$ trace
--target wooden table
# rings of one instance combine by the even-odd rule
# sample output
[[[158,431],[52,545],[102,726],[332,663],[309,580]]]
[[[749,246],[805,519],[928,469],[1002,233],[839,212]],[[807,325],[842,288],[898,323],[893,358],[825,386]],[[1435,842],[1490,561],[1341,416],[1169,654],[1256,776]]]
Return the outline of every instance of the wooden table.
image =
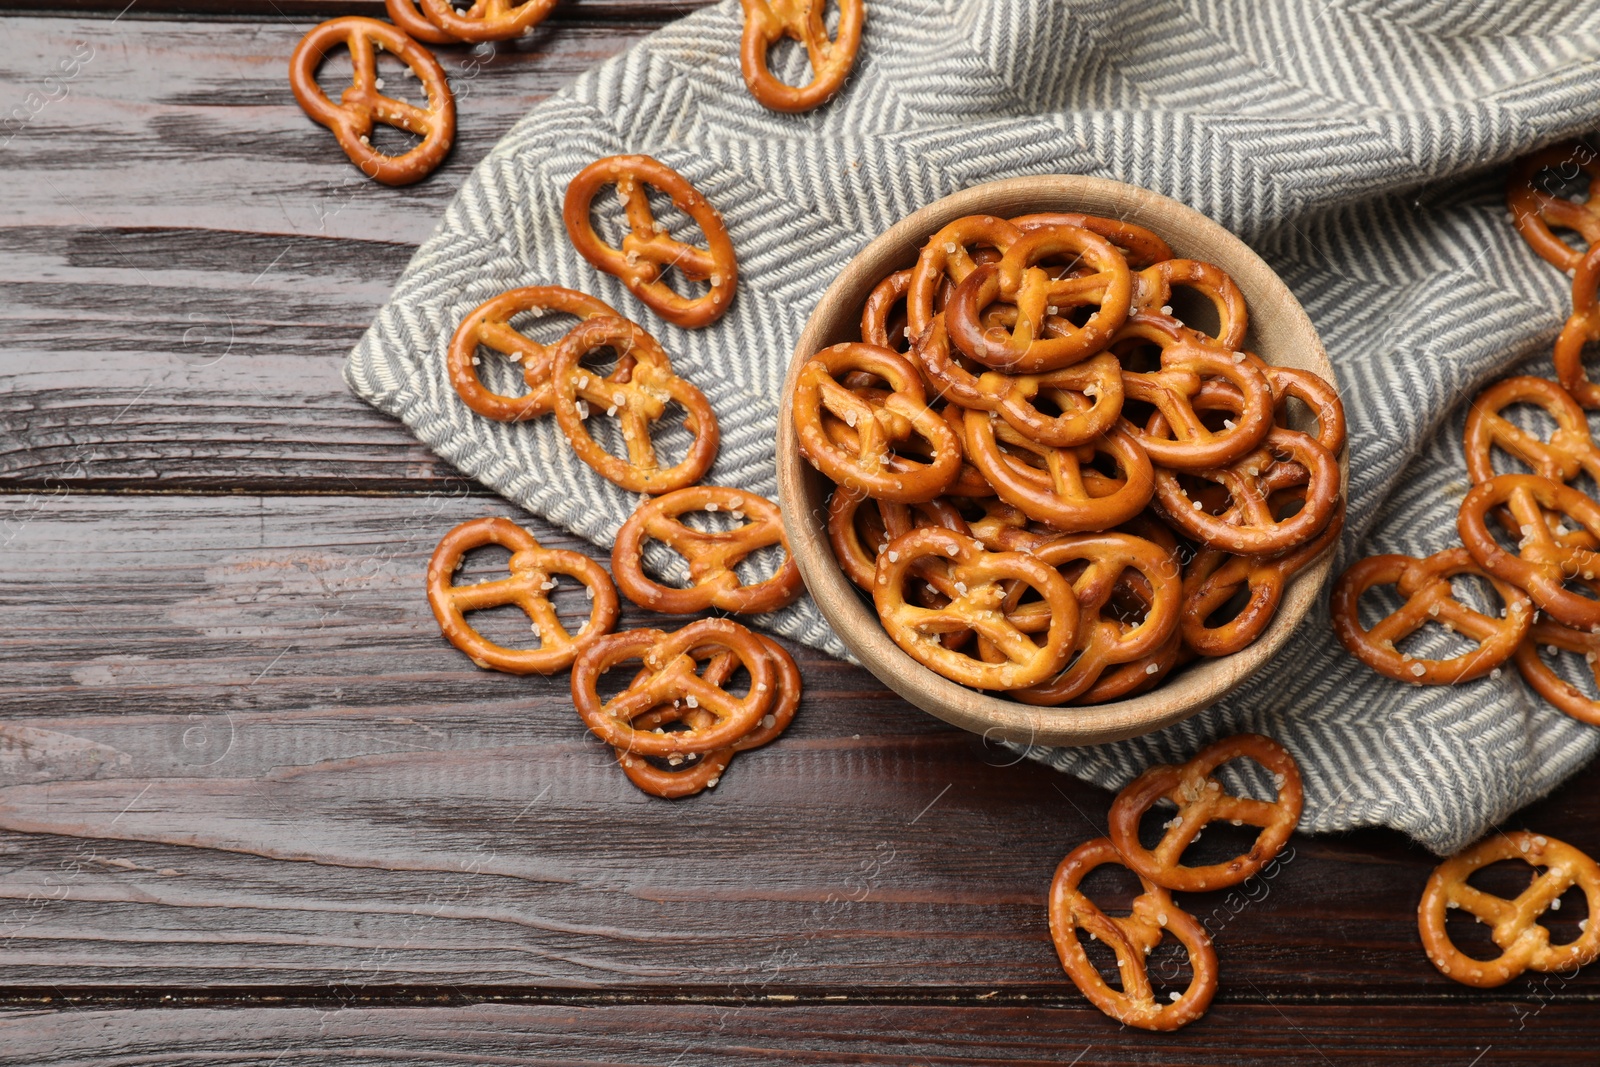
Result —
[[[573,716],[564,678],[521,679],[479,671],[441,641],[421,593],[423,562],[440,533],[462,518],[517,512],[459,477],[341,384],[340,363],[468,170],[521,113],[580,72],[683,10],[649,0],[568,0],[537,34],[511,48],[442,53],[461,100],[459,145],[437,176],[406,191],[365,183],[289,97],[284,66],[298,36],[331,7],[289,0],[125,1],[80,0],[75,14],[7,15],[0,24],[3,129],[0,556],[0,1062],[7,1064],[689,1064],[1206,1063],[1600,1064],[1600,967],[1477,993],[1441,978],[1421,955],[1413,912],[1431,857],[1384,831],[1299,839],[1274,876],[1241,894],[1187,899],[1217,932],[1224,986],[1208,1018],[1175,1036],[1126,1031],[1090,1007],[1065,980],[1047,936],[1043,894],[1062,854],[1103,829],[1108,796],[931,720],[857,670],[797,648],[808,688],[800,717],[781,743],[737,761],[715,793],[673,804],[640,795]],[[1507,819],[1600,852],[1593,768],[1552,798]],[[594,551],[531,520],[545,542]]]

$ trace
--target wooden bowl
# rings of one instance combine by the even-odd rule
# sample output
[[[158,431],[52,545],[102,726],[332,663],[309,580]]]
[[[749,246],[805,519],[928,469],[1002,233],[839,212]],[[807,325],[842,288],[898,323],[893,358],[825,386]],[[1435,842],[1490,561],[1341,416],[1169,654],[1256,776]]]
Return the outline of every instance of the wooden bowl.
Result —
[[[1326,553],[1291,581],[1273,622],[1256,642],[1230,657],[1196,660],[1147,694],[1099,706],[1040,708],[963,687],[920,665],[890,640],[871,605],[838,568],[826,532],[827,481],[802,459],[787,401],[780,403],[777,467],[780,502],[789,545],[810,593],[836,633],[874,675],[907,700],[936,717],[984,736],[1044,745],[1088,745],[1140,735],[1182,720],[1220,699],[1268,661],[1305,617],[1332,567],[1331,553]],[[973,187],[930,204],[891,227],[846,265],[818,303],[800,337],[785,382],[784,397],[791,395],[799,368],[822,347],[859,338],[859,312],[871,288],[887,274],[913,264],[926,238],[959,216],[984,213],[1007,217],[1041,211],[1075,211],[1127,220],[1149,228],[1168,241],[1176,256],[1213,262],[1232,277],[1247,299],[1250,327],[1245,345],[1270,363],[1312,370],[1336,386],[1332,367],[1309,318],[1281,279],[1242,241],[1216,223],[1181,203],[1141,188],[1094,177],[1053,175],[1010,179]],[[1347,482],[1348,456],[1340,456],[1341,476]]]

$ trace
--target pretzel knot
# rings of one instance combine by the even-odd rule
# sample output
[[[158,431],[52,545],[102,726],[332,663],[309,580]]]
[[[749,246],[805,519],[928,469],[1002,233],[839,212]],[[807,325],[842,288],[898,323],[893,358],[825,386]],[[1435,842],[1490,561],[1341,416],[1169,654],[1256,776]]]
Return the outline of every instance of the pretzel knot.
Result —
[[[1482,570],[1465,548],[1454,548],[1421,559],[1397,554],[1368,557],[1352,565],[1337,579],[1329,602],[1335,634],[1350,652],[1368,666],[1389,678],[1413,684],[1443,685],[1472,680],[1491,672],[1509,659],[1527,633],[1533,617],[1532,603],[1521,589]],[[1462,636],[1475,647],[1445,659],[1418,658],[1400,651],[1399,643],[1431,622]],[[1454,598],[1449,578],[1467,574],[1487,578],[1504,604],[1502,616],[1486,615]],[[1394,585],[1405,603],[1367,630],[1360,622],[1360,597],[1376,585]]]
[[[1527,591],[1533,602],[1560,623],[1600,633],[1600,603],[1566,588],[1568,582],[1594,583],[1600,576],[1600,552],[1558,542],[1546,512],[1567,516],[1592,537],[1600,538],[1600,505],[1577,490],[1556,481],[1532,475],[1502,475],[1473,487],[1463,500],[1458,517],[1458,533],[1473,559],[1490,574]],[[1486,524],[1489,511],[1506,505],[1521,536],[1516,555],[1503,550]]]
[[[1267,736],[1242,733],[1210,744],[1184,765],[1154,765],[1127,786],[1114,801],[1109,817],[1109,834],[1124,862],[1141,877],[1169,890],[1191,892],[1235,886],[1255,874],[1279,853],[1300,821],[1304,793],[1294,757]],[[1221,863],[1200,867],[1183,866],[1182,854],[1209,823],[1221,819],[1262,829],[1248,852]],[[1212,774],[1221,765],[1248,756],[1272,774],[1279,798],[1273,802],[1231,795]],[[1140,820],[1162,798],[1177,804],[1178,812],[1167,824],[1161,840],[1154,849],[1146,849],[1139,840]]]
[[[669,758],[713,752],[731,745],[754,730],[775,700],[776,667],[755,633],[729,620],[712,618],[696,621],[670,634],[657,630],[637,630],[606,636],[581,652],[572,664],[571,688],[574,705],[588,727],[606,743],[631,755]],[[728,651],[749,674],[750,687],[742,698],[728,692],[723,685],[701,677],[696,655]],[[661,706],[703,711],[707,717],[683,732],[669,733],[634,726],[639,717]],[[641,659],[646,670],[621,693],[603,702],[597,689],[600,676],[623,662]]]
[[[1303,546],[1272,557],[1234,555],[1214,548],[1203,548],[1197,553],[1183,579],[1182,607],[1178,615],[1184,642],[1198,654],[1210,657],[1231,655],[1259,639],[1273,619],[1289,580],[1335,544],[1343,527],[1344,509],[1342,502],[1322,533]],[[1234,615],[1215,625],[1208,624],[1213,614],[1226,609],[1242,588],[1248,594],[1245,602]]]
[[[1600,957],[1600,867],[1585,853],[1558,840],[1524,831],[1502,832],[1438,866],[1429,879],[1418,908],[1419,931],[1427,955],[1441,973],[1460,983],[1480,988],[1499,987],[1528,970],[1546,973],[1574,970]],[[1579,938],[1562,946],[1550,944],[1550,931],[1537,921],[1566,891],[1577,885],[1585,895],[1590,918]],[[1446,926],[1447,912],[1458,907],[1490,927],[1490,935],[1502,954],[1491,960],[1474,959],[1455,948]],[[1519,860],[1535,868],[1530,886],[1510,900],[1468,885],[1468,878],[1481,868],[1506,860]]]
[[[973,215],[956,219],[929,238],[920,251],[910,279],[906,296],[907,330],[913,341],[926,332],[939,312],[937,305],[945,292],[964,281],[978,265],[975,249],[991,249],[1002,254],[1022,237],[1022,231],[1005,219],[987,215]]]
[[[758,633],[757,640],[771,660],[776,674],[776,695],[770,709],[750,732],[728,746],[705,754],[685,753],[677,763],[657,757],[647,759],[620,748],[614,750],[626,776],[645,792],[665,798],[688,796],[716,786],[734,755],[769,744],[789,726],[799,706],[802,688],[801,675],[792,657],[775,642]],[[681,722],[694,729],[704,729],[714,723],[711,714],[698,708],[688,708],[680,702],[677,706],[661,704],[633,720],[634,729],[649,731]],[[724,687],[741,663],[732,651],[701,648],[690,651],[697,660],[710,659],[700,676],[709,684]],[[649,668],[642,668],[635,682],[648,681]]]
[[[1086,875],[1105,864],[1126,864],[1117,847],[1105,837],[1087,842],[1068,854],[1058,867],[1051,884],[1048,912],[1051,936],[1064,969],[1081,992],[1104,1013],[1128,1025],[1151,1031],[1173,1031],[1203,1016],[1217,990],[1218,962],[1212,942],[1200,923],[1173,902],[1167,890],[1140,874],[1142,892],[1133,899],[1130,915],[1110,917],[1078,888]],[[1157,1003],[1147,969],[1146,956],[1169,934],[1185,947],[1192,975],[1189,987],[1174,1001]],[[1082,929],[1115,953],[1121,988],[1113,989],[1091,962],[1078,936]]]
[[[1600,408],[1600,387],[1589,380],[1583,365],[1583,349],[1587,343],[1600,341],[1600,296],[1596,293],[1600,285],[1600,242],[1592,242],[1589,250],[1576,265],[1573,281],[1573,310],[1557,339],[1554,354],[1554,366],[1561,385],[1585,408]]]
[[[570,289],[554,286],[537,286],[509,290],[484,302],[464,317],[453,336],[447,354],[447,367],[452,385],[469,408],[486,417],[502,421],[521,421],[551,412],[554,403],[550,380],[554,345],[544,345],[529,338],[510,324],[513,316],[554,311],[587,319],[599,316],[617,316],[615,310],[598,299]],[[498,394],[484,385],[477,370],[479,346],[498,353],[521,366],[528,393],[516,397]]]
[[[684,328],[702,327],[718,319],[731,305],[737,281],[736,255],[720,213],[678,172],[651,157],[636,155],[606,157],[587,166],[569,182],[562,212],[568,235],[578,252],[594,266],[621,279],[634,295],[667,321]],[[591,214],[594,197],[605,185],[614,185],[624,205],[629,230],[619,249],[605,242],[595,231]],[[685,244],[671,237],[665,224],[657,221],[650,206],[646,184],[668,195],[674,206],[698,224],[707,241],[706,247]],[[661,277],[669,267],[691,282],[707,282],[709,290],[693,298],[678,294]]]
[[[1515,227],[1537,254],[1557,267],[1570,272],[1577,267],[1583,253],[1575,250],[1552,231],[1552,227],[1577,232],[1590,247],[1600,241],[1600,206],[1593,197],[1596,177],[1600,177],[1600,159],[1592,148],[1580,142],[1566,142],[1548,147],[1525,158],[1513,169],[1508,179],[1506,199]],[[1575,178],[1581,173],[1590,178],[1590,198],[1585,202],[1575,203],[1557,193],[1562,181]],[[1552,176],[1543,176],[1546,171],[1554,172]]]
[[[550,371],[553,406],[557,421],[578,457],[608,480],[630,492],[660,494],[697,483],[712,465],[720,442],[719,427],[709,401],[694,385],[673,373],[668,355],[652,337],[638,326],[615,316],[595,316],[576,325],[555,347]],[[652,426],[665,416],[667,404],[676,402],[685,412],[684,426],[694,436],[685,458],[671,467],[661,468],[651,435]],[[628,460],[611,455],[596,442],[586,429],[586,419],[598,411],[618,419]],[[605,378],[584,369],[579,362],[593,352],[607,347],[618,353],[618,366]]]
[[[791,113],[805,112],[822,105],[836,94],[850,74],[859,49],[865,16],[864,0],[838,0],[840,13],[836,39],[830,40],[823,20],[827,0],[741,0],[746,18],[741,38],[740,60],[743,77],[754,99],[770,110]],[[777,79],[767,63],[771,47],[786,36],[804,46],[814,75],[810,84],[792,87]]]
[[[989,369],[977,376],[962,366],[959,358],[953,354],[942,318],[936,316],[929,328],[911,349],[932,389],[962,408],[996,412],[1021,433],[1043,444],[1064,448],[1084,444],[1107,432],[1116,422],[1125,397],[1121,365],[1114,355],[1106,351],[1056,371],[1037,374],[1011,375]],[[1041,397],[1055,405],[1060,414],[1045,415],[1034,402]]]
[[[1113,426],[1107,434],[1074,448],[1057,448],[1039,443],[982,411],[965,411],[962,424],[967,455],[1001,499],[1019,508],[1031,518],[1065,532],[1097,531],[1113,527],[1137,515],[1149,502],[1155,487],[1149,457],[1123,428]],[[1101,473],[1093,464],[1097,455],[1112,458],[1120,472],[1115,478]]]
[[[475,0],[469,9],[459,10],[448,0],[419,0],[428,21],[444,35],[463,42],[484,42],[506,40],[523,35],[544,19],[555,6],[556,0]],[[390,11],[392,16],[395,7],[391,4]]]
[[[1143,430],[1124,419],[1123,425],[1157,465],[1176,470],[1200,470],[1226,466],[1258,447],[1273,428],[1275,397],[1270,379],[1250,361],[1235,360],[1236,353],[1179,340],[1162,349],[1161,370],[1149,373],[1122,371],[1125,397],[1155,406],[1155,416]],[[1192,403],[1205,384],[1222,385],[1231,385],[1238,399],[1231,404],[1233,417],[1219,430],[1209,429]]]
[[[455,130],[455,105],[444,72],[432,54],[396,27],[374,19],[352,16],[332,19],[313,28],[297,45],[289,66],[291,88],[298,103],[313,120],[330,129],[349,158],[365,175],[386,185],[400,186],[418,182],[438,166],[450,149]],[[425,109],[379,92],[376,51],[386,49],[410,67],[426,93],[428,104]],[[335,104],[316,82],[316,71],[328,53],[340,44],[348,46],[352,67],[352,81]],[[401,156],[386,155],[369,144],[376,124],[385,124],[422,138],[421,142]]]
[[[1024,374],[1057,369],[1104,350],[1129,314],[1132,283],[1127,261],[1108,241],[1087,229],[1068,225],[1030,229],[1008,247],[997,263],[977,265],[953,291],[943,313],[952,340],[966,355],[988,366]],[[1063,254],[1084,265],[1088,273],[1053,280],[1039,262]],[[998,300],[1016,307],[1016,321],[1009,330],[1000,325],[984,326],[980,313]],[[1093,305],[1095,310],[1081,327],[1065,318],[1066,310]]]
[[[834,481],[880,499],[903,502],[930,500],[944,491],[960,473],[962,453],[956,436],[944,419],[926,405],[922,383],[912,363],[891,350],[863,343],[843,343],[821,350],[804,365],[798,375],[793,398],[793,412],[802,451],[815,466]],[[864,373],[887,382],[890,391],[880,404],[844,386],[839,379],[853,373]],[[853,448],[834,442],[823,427],[824,410],[842,422],[856,438]],[[925,441],[932,454],[929,463],[918,463],[901,454],[914,435]]]
[[[1177,563],[1161,546],[1129,534],[1113,532],[1103,534],[1067,536],[1043,542],[1028,550],[1036,559],[1061,570],[1083,564],[1070,584],[1081,608],[1075,654],[1069,666],[1057,676],[1011,695],[1028,704],[1053,706],[1068,703],[1090,690],[1113,666],[1144,660],[1162,649],[1177,631],[1180,588]],[[1118,619],[1111,606],[1112,596],[1131,581],[1140,589],[1137,598],[1143,602],[1143,618],[1132,624]],[[1041,603],[1018,604],[1021,589],[1014,591],[1005,604],[1008,619],[1026,631],[1040,630]]]
[[[1155,471],[1155,494],[1163,513],[1173,525],[1205,544],[1239,555],[1273,555],[1311,541],[1328,526],[1341,498],[1338,459],[1316,440],[1297,431],[1273,427],[1262,446],[1225,467],[1183,473],[1225,489],[1225,506],[1219,515],[1209,510],[1203,495],[1191,495],[1175,471],[1158,467]],[[1300,509],[1281,516],[1276,506],[1284,490],[1304,485]]]
[[[946,528],[920,527],[892,541],[879,556],[873,592],[875,607],[888,635],[913,658],[958,683],[984,689],[1014,689],[1038,683],[1059,670],[1070,656],[1079,621],[1079,606],[1071,587],[1056,569],[1021,552],[989,553],[976,539]],[[1040,642],[1021,630],[1000,609],[1015,581],[1033,588],[1049,606],[1049,623]],[[953,598],[941,607],[922,607],[905,601],[906,577],[929,568],[943,569],[941,583]],[[1000,652],[1000,662],[984,662],[945,647],[939,637],[959,630],[971,630]]]
[[[462,523],[445,534],[428,562],[427,581],[428,600],[444,637],[480,666],[517,674],[550,674],[568,667],[581,651],[593,645],[614,627],[619,611],[617,595],[608,574],[597,563],[574,551],[544,549],[528,531],[505,518],[483,518]],[[509,649],[486,639],[464,620],[467,612],[515,604],[527,614],[541,646],[534,649]],[[454,585],[453,577],[467,552],[493,543],[511,550],[510,577],[469,585]],[[589,617],[575,634],[566,630],[549,598],[557,575],[571,576],[584,585],[591,602]]]
[[[742,613],[773,612],[793,602],[804,589],[797,565],[789,554],[778,507],[764,498],[734,489],[696,485],[657,497],[640,506],[617,533],[612,553],[612,572],[621,591],[639,606],[671,614],[690,614],[711,608]],[[641,567],[644,544],[649,540],[662,542],[689,562],[690,588],[671,588],[647,578]],[[756,584],[744,585],[736,572],[736,565],[758,550],[775,545],[784,547],[785,560],[775,575]],[[732,529],[705,531],[685,525],[679,516],[692,511],[725,512],[741,524]]]

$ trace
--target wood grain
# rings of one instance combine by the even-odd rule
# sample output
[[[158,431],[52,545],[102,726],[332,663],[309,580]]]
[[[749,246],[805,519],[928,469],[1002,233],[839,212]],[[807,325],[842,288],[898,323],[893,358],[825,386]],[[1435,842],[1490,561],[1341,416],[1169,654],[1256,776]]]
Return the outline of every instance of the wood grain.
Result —
[[[655,801],[630,786],[573,715],[564,677],[520,679],[477,670],[440,640],[421,591],[426,558],[439,534],[460,519],[511,509],[455,495],[370,498],[41,494],[0,499],[0,608],[11,623],[0,644],[0,916],[0,972],[9,988],[393,985],[708,994],[743,989],[899,994],[921,991],[1067,993],[1047,934],[1042,900],[1055,864],[1072,845],[1103,832],[1107,795],[1029,763],[912,709],[857,670],[797,648],[808,691],[794,728],[771,748],[740,757],[716,791],[684,802]],[[1217,930],[1228,997],[1306,1001],[1329,996],[1471,997],[1435,974],[1419,952],[1413,911],[1431,861],[1386,833],[1296,840],[1294,857],[1250,895],[1194,897],[1189,905]],[[1597,851],[1588,773],[1521,823]],[[1566,1000],[1600,993],[1600,973],[1586,972],[1551,995]],[[582,548],[536,525],[547,544]]]
[[[561,1063],[569,1066],[688,1063],[713,1067],[765,1067],[770,1064],[845,1065],[1069,1064],[1075,1067],[1222,1065],[1281,1067],[1285,1064],[1408,1064],[1461,1067],[1563,1064],[1590,1067],[1600,1064],[1600,1016],[1591,1005],[1455,1005],[1432,1010],[1429,1027],[1420,1027],[1412,1005],[1218,1005],[1204,1021],[1174,1035],[1124,1030],[1089,1009],[1050,1006],[838,1005],[478,1006],[390,1009],[343,1005],[336,1001],[316,1008],[17,1011],[0,1014],[0,1062],[42,1067],[82,1067],[136,1063],[153,1067],[201,1062],[232,1067],[338,1067],[371,1060],[400,1065]]]
[[[5,22],[0,77],[19,107],[26,91],[60,92],[20,124],[0,125],[0,166],[9,190],[0,207],[0,286],[4,291],[7,388],[0,392],[0,485],[26,487],[234,488],[311,492],[438,487],[450,473],[398,425],[351,395],[339,375],[343,359],[472,166],[530,106],[659,24],[567,21],[487,52],[440,51],[460,103],[459,143],[440,170],[419,185],[397,191],[365,180],[344,158],[328,132],[304,117],[289,93],[285,68],[294,44],[310,23],[11,18]],[[59,62],[92,52],[72,79],[47,81]]]

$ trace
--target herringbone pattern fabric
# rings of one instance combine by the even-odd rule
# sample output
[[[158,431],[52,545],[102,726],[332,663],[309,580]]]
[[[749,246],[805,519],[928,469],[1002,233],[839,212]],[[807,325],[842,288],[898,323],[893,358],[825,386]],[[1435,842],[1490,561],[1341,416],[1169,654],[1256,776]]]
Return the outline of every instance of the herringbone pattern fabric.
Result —
[[[1185,202],[1239,233],[1276,267],[1307,308],[1337,366],[1351,421],[1351,511],[1340,560],[1377,549],[1427,553],[1451,543],[1463,477],[1459,403],[1493,375],[1549,347],[1568,301],[1566,279],[1528,252],[1509,226],[1501,195],[1505,162],[1532,147],[1600,125],[1600,6],[1541,0],[871,0],[861,62],[845,91],[825,109],[801,117],[770,114],[748,97],[738,73],[739,5],[722,0],[596,68],[520,122],[476,169],[348,361],[348,383],[454,465],[522,506],[604,545],[636,503],[572,458],[551,419],[509,426],[475,417],[458,402],[444,374],[444,346],[464,311],[516,285],[559,284],[597,294],[652,330],[717,408],[725,441],[711,480],[772,496],[775,412],[784,367],[807,314],[842,262],[894,221],[929,201],[978,182],[1029,173],[1086,172],[1146,186]],[[1588,761],[1600,737],[1538,702],[1512,675],[1453,689],[1410,689],[1370,674],[1331,638],[1325,610],[1317,611],[1277,661],[1224,703],[1162,734],[1089,750],[1030,750],[1032,758],[1111,787],[1151,761],[1185,758],[1206,738],[1247,728],[1283,739],[1306,769],[1309,829],[1389,824],[1442,851],[1457,848]],[[664,323],[572,252],[559,217],[566,181],[593,158],[622,151],[652,154],[681,171],[723,211],[740,259],[740,290],[730,314],[708,330],[685,332]],[[807,602],[762,622],[782,634],[836,653],[843,649]]]

